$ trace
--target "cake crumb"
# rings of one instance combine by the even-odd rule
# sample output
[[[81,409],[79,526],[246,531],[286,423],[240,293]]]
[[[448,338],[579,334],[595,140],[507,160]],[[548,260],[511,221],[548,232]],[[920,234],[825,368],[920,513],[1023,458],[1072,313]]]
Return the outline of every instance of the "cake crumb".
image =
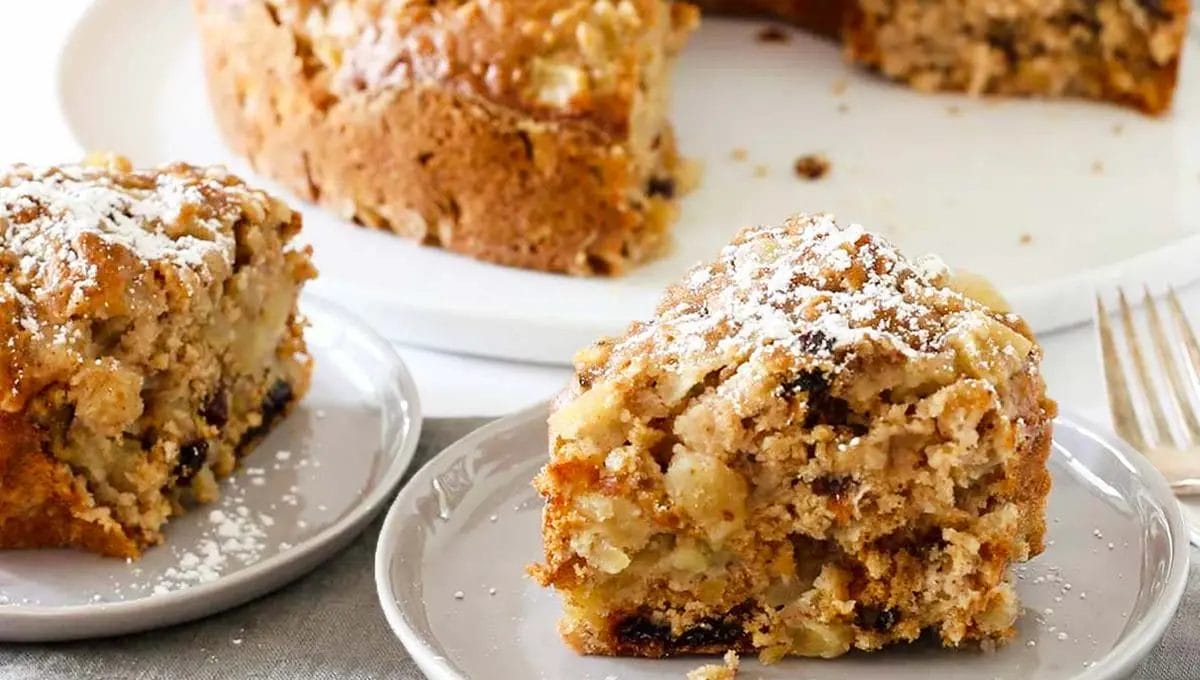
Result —
[[[791,35],[786,29],[778,25],[773,24],[762,28],[757,35],[757,41],[761,43],[786,43],[790,41]]]
[[[843,113],[844,114],[850,112],[850,107],[847,103],[843,102],[838,105],[837,109],[839,113]]]
[[[1104,173],[1105,169],[1104,163],[1099,160],[1095,160],[1092,164],[1091,169],[1092,173],[1096,175],[1100,175]]]
[[[1112,134],[1115,136],[1119,136],[1123,134],[1124,130],[1124,123],[1115,123],[1112,127]]]
[[[1027,245],[1031,243],[1033,239],[1032,235],[1028,233],[1022,233],[1019,237],[1019,243],[1023,245]]]
[[[950,105],[946,107],[946,113],[951,116],[959,116],[962,114],[962,110],[960,106],[956,105]]]
[[[743,161],[747,160],[748,156],[748,151],[744,148],[740,147],[736,147],[730,151],[730,158],[735,161]]]
[[[841,96],[848,90],[849,82],[847,78],[842,77],[835,80],[831,86],[831,91],[834,96]]]
[[[831,168],[831,163],[826,157],[820,154],[807,154],[796,159],[793,167],[796,175],[801,178],[806,180],[813,181],[819,180],[828,174]]]
[[[733,650],[728,650],[723,658],[723,664],[708,664],[687,672],[687,680],[733,680],[738,673],[740,661],[738,654]]]
[[[753,173],[754,177],[759,178],[765,177],[769,174],[769,169],[767,165],[763,164],[758,164],[754,166]]]

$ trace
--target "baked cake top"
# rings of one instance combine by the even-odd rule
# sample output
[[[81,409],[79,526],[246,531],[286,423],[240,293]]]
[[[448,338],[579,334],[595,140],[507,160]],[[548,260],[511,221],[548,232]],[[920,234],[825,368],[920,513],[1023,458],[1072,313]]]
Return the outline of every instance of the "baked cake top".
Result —
[[[271,22],[291,28],[296,40],[296,53],[305,59],[306,72],[337,94],[435,83],[553,118],[587,116],[588,120],[619,132],[625,129],[646,68],[660,68],[663,47],[672,52],[682,47],[683,38],[698,22],[698,13],[690,5],[652,0],[457,0],[449,2],[402,0],[206,0],[216,5],[226,4],[268,14]]]
[[[931,360],[976,376],[1002,377],[1023,366],[1034,342],[1023,320],[1006,312],[992,289],[969,278],[953,276],[943,263],[933,256],[910,262],[892,244],[854,224],[842,226],[829,215],[795,216],[781,225],[750,227],[740,232],[713,263],[699,265],[666,292],[652,321],[635,323],[622,339],[604,341],[576,357],[582,388],[601,380],[636,374],[648,364],[688,374],[752,362],[797,370],[820,368],[826,374],[876,370],[882,366]]]
[[[56,375],[94,354],[108,322],[118,327],[124,319],[190,310],[200,314],[244,262],[256,260],[263,241],[272,238],[255,230],[266,224],[279,233],[273,239],[286,241],[299,231],[300,220],[282,202],[248,186],[222,169],[177,164],[135,172],[124,159],[113,158],[102,164],[41,167],[19,165],[0,171],[0,384],[9,387],[0,393],[0,410],[18,410],[27,396]]]

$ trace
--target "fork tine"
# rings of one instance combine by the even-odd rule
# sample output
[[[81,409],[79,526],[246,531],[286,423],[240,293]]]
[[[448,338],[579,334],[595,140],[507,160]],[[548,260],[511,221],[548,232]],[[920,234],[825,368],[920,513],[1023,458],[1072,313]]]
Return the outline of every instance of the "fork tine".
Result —
[[[1137,381],[1149,408],[1153,423],[1152,431],[1148,433],[1149,438],[1160,444],[1170,439],[1170,429],[1146,364],[1135,328],[1132,312],[1123,289],[1118,289],[1118,302],[1127,345]]]
[[[1169,307],[1183,341],[1188,357],[1194,383],[1200,380],[1200,346],[1173,287],[1168,289],[1167,299]]]
[[[1107,310],[1100,295],[1096,294],[1096,319],[1102,355],[1102,370],[1105,379],[1110,409],[1116,431],[1137,450],[1143,452],[1147,449],[1140,425],[1133,407],[1129,388],[1116,346]]]
[[[1200,427],[1181,373],[1169,343],[1154,300],[1148,287],[1144,289],[1144,306],[1147,312],[1149,330],[1159,359],[1171,388],[1170,396],[1182,415],[1190,442],[1200,441]]]

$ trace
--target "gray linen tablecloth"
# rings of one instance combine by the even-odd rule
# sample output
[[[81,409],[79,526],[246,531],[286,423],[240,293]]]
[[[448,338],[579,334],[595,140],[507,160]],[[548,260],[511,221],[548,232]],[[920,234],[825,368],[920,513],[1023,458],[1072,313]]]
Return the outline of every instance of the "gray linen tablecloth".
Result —
[[[222,678],[242,678],[258,680],[395,678],[420,680],[423,676],[389,629],[377,603],[373,577],[373,554],[381,520],[377,520],[344,552],[305,577],[279,591],[235,609],[197,622],[148,633],[98,641],[29,645],[0,645],[0,680],[68,678],[78,680],[118,678],[172,680]],[[1177,617],[1163,640],[1133,677],[1149,680],[1200,679],[1200,551],[1193,551],[1193,564],[1188,588]],[[479,419],[436,419],[426,421],[413,471],[447,445],[486,421]]]

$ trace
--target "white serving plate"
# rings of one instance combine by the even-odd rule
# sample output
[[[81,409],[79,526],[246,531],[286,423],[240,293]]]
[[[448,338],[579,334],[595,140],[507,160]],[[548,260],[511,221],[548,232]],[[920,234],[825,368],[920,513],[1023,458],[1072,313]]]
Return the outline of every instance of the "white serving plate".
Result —
[[[1039,332],[1087,319],[1092,288],[1102,282],[1180,284],[1194,277],[1200,247],[1200,38],[1194,34],[1188,45],[1175,112],[1159,120],[1105,104],[1064,101],[973,100],[959,95],[923,96],[842,64],[836,46],[798,32],[788,44],[761,44],[754,37],[763,22],[710,19],[695,37],[680,62],[675,89],[675,118],[684,153],[702,160],[707,171],[700,189],[687,198],[671,254],[618,280],[568,278],[491,266],[351,225],[316,207],[306,210],[306,236],[314,244],[322,278],[315,285],[349,304],[393,339],[449,350],[534,361],[565,362],[576,349],[649,313],[662,289],[691,265],[711,258],[741,225],[779,220],[795,211],[829,211],[887,234],[912,254],[936,251],[952,264],[990,276]],[[187,3],[156,0],[99,0],[85,13],[62,51],[58,72],[62,113],[82,149],[120,150],[141,164],[178,160],[226,164],[241,174],[254,174],[221,144],[205,97],[199,48]],[[831,176],[819,182],[801,182],[790,170],[795,157],[812,152],[823,152],[834,162]],[[730,158],[735,146],[748,150],[748,162]],[[756,163],[770,167],[767,177],[754,177]]]
[[[49,641],[115,635],[165,626],[205,616],[237,605],[286,584],[338,552],[358,534],[391,497],[413,457],[421,430],[421,413],[415,385],[391,344],[337,306],[306,294],[301,307],[312,323],[306,334],[316,365],[311,392],[292,414],[247,456],[232,477],[221,483],[222,498],[169,521],[165,544],[147,550],[139,560],[130,562],[67,550],[0,551],[0,641]],[[222,547],[223,563],[212,565],[216,580],[202,577],[183,555],[203,556],[205,543],[223,543],[233,537],[244,547]],[[213,521],[213,511],[237,521]],[[222,535],[222,526],[242,529]]]
[[[451,446],[420,470],[399,494],[385,521],[376,554],[376,580],[387,621],[430,680],[461,680],[469,678],[576,679],[580,680],[678,678],[705,661],[697,657],[661,660],[623,659],[577,656],[558,641],[555,626],[561,609],[557,598],[527,578],[523,568],[541,558],[540,502],[529,482],[546,458],[546,409],[545,404],[486,426]],[[1146,461],[1117,440],[1068,417],[1057,420],[1050,467],[1055,482],[1048,505],[1047,551],[1030,563],[1016,567],[1023,608],[1016,639],[993,654],[969,650],[949,651],[921,645],[869,654],[854,653],[832,661],[793,658],[769,667],[743,658],[744,676],[764,680],[806,679],[919,680],[950,677],[959,680],[1095,680],[1126,677],[1159,640],[1175,612],[1186,585],[1189,556],[1188,535],[1176,503],[1165,481]]]

